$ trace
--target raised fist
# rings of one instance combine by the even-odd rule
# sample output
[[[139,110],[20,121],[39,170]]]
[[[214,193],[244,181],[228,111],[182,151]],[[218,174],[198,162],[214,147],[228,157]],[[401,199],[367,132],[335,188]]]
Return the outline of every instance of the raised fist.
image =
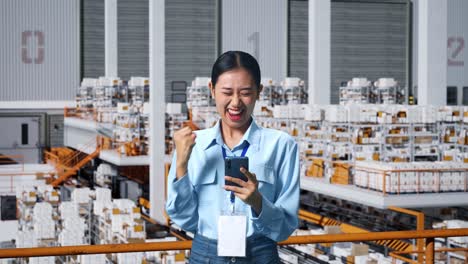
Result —
[[[177,179],[178,179],[185,175],[187,171],[188,160],[189,160],[193,147],[195,143],[196,134],[192,130],[192,129],[188,127],[184,127],[174,133],[174,137],[173,137],[176,150],[177,154],[176,167],[177,171],[176,175]]]

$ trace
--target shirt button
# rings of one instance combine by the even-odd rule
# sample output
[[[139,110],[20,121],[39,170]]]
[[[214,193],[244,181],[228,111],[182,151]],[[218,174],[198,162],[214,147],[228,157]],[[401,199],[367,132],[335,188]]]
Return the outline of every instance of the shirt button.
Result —
[[[236,262],[236,258],[234,257],[232,257],[231,260],[232,263],[235,263]]]

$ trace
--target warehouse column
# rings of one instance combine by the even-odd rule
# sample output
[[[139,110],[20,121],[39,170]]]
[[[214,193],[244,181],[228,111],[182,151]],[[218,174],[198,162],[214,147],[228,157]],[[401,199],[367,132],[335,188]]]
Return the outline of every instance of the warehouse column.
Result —
[[[118,62],[117,41],[118,43],[117,32],[117,0],[105,0],[105,75],[108,77],[118,77],[117,66]]]
[[[331,24],[331,0],[316,0],[314,1],[308,1],[309,16],[309,32],[308,66],[309,92],[309,104],[330,104],[330,94],[331,89],[330,85],[331,81],[330,80],[331,70],[330,66]]]
[[[427,0],[418,2],[418,78],[418,105],[445,105],[447,98],[446,94],[447,78],[447,0]]]
[[[165,60],[165,0],[151,0],[149,6],[149,53],[150,101],[150,105],[151,109],[150,114],[150,183],[150,216],[154,219],[161,223],[165,223],[164,207],[165,203],[165,172],[164,168],[165,152]]]

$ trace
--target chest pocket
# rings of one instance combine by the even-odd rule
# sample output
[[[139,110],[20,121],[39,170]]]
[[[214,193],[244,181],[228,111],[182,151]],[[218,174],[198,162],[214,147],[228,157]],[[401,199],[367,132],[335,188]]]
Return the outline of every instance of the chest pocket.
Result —
[[[191,180],[198,195],[199,205],[211,203],[216,197],[216,195],[219,191],[220,187],[218,187],[217,180],[217,172],[216,168],[208,166],[198,167],[194,167],[192,175]]]
[[[276,190],[275,186],[276,180],[275,174],[273,168],[270,167],[266,165],[260,164],[254,164],[249,168],[251,172],[256,174],[256,177],[259,183],[259,190],[262,195],[269,200],[269,201],[274,202],[276,195]]]

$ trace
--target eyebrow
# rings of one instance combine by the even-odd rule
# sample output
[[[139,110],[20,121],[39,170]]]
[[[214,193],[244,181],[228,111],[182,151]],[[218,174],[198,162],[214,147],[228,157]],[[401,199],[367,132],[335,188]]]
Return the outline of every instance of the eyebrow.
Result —
[[[253,90],[253,88],[251,87],[243,87],[245,88],[240,88],[241,91],[246,90]]]
[[[247,90],[252,90],[255,88],[249,87],[245,87],[238,89],[242,91]],[[220,89],[231,90],[233,89],[230,87],[223,87]]]

